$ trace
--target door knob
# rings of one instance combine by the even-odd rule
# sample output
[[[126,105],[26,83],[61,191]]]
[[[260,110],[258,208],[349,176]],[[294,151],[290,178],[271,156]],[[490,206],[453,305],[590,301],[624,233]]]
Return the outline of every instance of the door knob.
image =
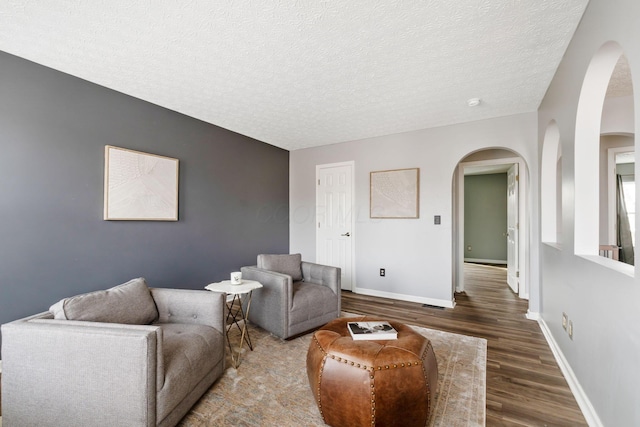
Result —
[[[346,232],[348,233],[341,234],[341,236],[350,237],[350,232]]]

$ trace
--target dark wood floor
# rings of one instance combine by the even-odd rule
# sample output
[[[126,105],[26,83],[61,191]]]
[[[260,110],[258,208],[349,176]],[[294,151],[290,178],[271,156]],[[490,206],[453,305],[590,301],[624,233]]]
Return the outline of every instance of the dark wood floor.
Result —
[[[537,322],[525,319],[529,302],[517,297],[506,284],[506,269],[498,267],[465,264],[465,293],[457,293],[455,309],[425,308],[421,304],[354,294],[350,292],[342,292],[342,309],[347,312],[380,316],[410,324],[487,339],[487,426],[581,426],[587,424],[558,366]]]

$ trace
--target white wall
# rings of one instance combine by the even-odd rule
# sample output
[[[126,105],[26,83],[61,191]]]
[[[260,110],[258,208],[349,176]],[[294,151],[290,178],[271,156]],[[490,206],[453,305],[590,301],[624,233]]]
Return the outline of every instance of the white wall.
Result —
[[[640,426],[640,370],[638,366],[640,355],[640,274],[636,273],[634,277],[611,267],[610,263],[597,261],[595,257],[582,257],[574,255],[575,193],[575,161],[576,117],[582,82],[592,57],[605,42],[614,41],[621,45],[629,60],[635,90],[634,105],[640,105],[640,29],[638,23],[640,4],[637,0],[591,0],[573,39],[542,103],[539,112],[539,135],[543,135],[548,124],[554,119],[559,127],[563,159],[563,244],[561,248],[545,245],[541,245],[541,271],[543,303],[542,319],[576,379],[578,395],[583,397],[582,404],[592,425],[623,426]],[[572,341],[561,326],[562,311],[567,313],[574,326],[574,336]],[[636,133],[640,119],[637,107],[634,113]]]
[[[537,194],[537,113],[527,113],[495,119],[417,131],[290,152],[290,251],[303,253],[303,259],[315,260],[315,165],[354,160],[355,164],[355,185],[356,215],[354,235],[356,247],[356,291],[445,306],[452,303],[453,268],[453,176],[458,162],[469,153],[485,148],[509,148],[523,157],[533,175],[530,179],[533,194]],[[369,219],[369,173],[372,171],[420,167],[420,219]],[[538,240],[537,236],[533,241],[531,253],[531,296],[530,305],[536,307],[539,303],[537,284]],[[532,232],[537,234],[537,200],[533,200],[530,206],[534,213]],[[434,225],[434,215],[441,215],[442,225]],[[386,277],[379,277],[379,268],[386,268]]]
[[[632,96],[622,96],[618,97],[606,98],[603,107],[601,130],[601,134],[605,135],[612,134],[630,134],[634,133],[634,105]]]

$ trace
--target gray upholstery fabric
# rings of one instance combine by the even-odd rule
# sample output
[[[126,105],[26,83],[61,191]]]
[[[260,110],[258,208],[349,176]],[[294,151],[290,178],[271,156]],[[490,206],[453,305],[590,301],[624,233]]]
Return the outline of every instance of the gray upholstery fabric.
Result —
[[[329,321],[340,316],[341,304],[341,273],[339,268],[304,262],[300,262],[304,281],[295,281],[288,275],[263,269],[256,266],[242,267],[243,278],[260,282],[264,287],[254,291],[249,319],[264,329],[283,339],[287,339],[323,325]]]
[[[291,276],[292,280],[297,281],[303,280],[303,277],[301,269],[301,254],[284,254],[280,255],[272,254],[260,254],[257,258],[257,264],[258,268],[275,272]]]
[[[195,403],[199,401],[206,391],[210,389],[211,385],[221,376],[225,368],[223,362],[220,362],[214,369],[207,374],[189,393],[167,417],[157,423],[157,427],[175,427],[180,421],[189,411]]]
[[[219,363],[223,363],[223,358],[218,350],[225,347],[224,336],[211,327],[199,325],[176,323],[178,324],[160,324],[163,332],[163,354],[165,374],[164,384],[157,392],[157,419],[162,420],[169,415],[188,393]]]
[[[174,427],[224,370],[224,294],[205,291],[192,291],[152,288],[150,295],[158,295],[157,305],[160,312],[166,314],[164,321],[151,325],[134,325],[68,320],[55,320],[50,311],[2,325],[3,385],[3,426],[93,426],[153,426]]]
[[[217,328],[223,323],[224,312],[220,310],[216,302],[207,294],[214,293],[209,291],[159,288],[151,288],[151,292],[159,313],[157,324],[170,323],[201,324]]]
[[[144,278],[137,278],[109,289],[92,292],[64,299],[50,308],[56,319],[62,319],[111,323],[128,324],[150,324],[158,318],[158,312]]]
[[[89,323],[62,320],[34,321],[13,322],[2,326],[3,384],[3,426],[37,426],[42,427],[67,426],[73,427],[126,425],[155,426],[155,410],[156,358],[147,356],[156,352],[156,326],[123,325],[116,327],[95,327]]]
[[[312,319],[323,316],[328,313],[337,311],[337,299],[331,289],[325,286],[312,283],[302,282],[295,282],[293,285],[293,291],[292,306],[290,310],[290,325],[303,322]],[[317,303],[320,301],[324,302],[321,304]]]

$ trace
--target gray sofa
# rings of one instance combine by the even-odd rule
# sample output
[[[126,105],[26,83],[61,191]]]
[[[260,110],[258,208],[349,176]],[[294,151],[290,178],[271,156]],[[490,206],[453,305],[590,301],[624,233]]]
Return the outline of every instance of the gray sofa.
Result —
[[[308,331],[319,327],[340,316],[341,310],[341,268],[301,261],[301,254],[260,254],[257,258],[257,266],[242,267],[242,278],[260,282],[264,287],[254,290],[249,315],[250,321],[283,339],[289,339]]]
[[[2,325],[2,422],[4,427],[51,426],[146,426],[175,426],[224,371],[225,358],[224,294],[206,291],[157,288],[148,288],[144,279],[139,278],[107,290],[94,292],[65,299],[51,307],[50,311]]]

